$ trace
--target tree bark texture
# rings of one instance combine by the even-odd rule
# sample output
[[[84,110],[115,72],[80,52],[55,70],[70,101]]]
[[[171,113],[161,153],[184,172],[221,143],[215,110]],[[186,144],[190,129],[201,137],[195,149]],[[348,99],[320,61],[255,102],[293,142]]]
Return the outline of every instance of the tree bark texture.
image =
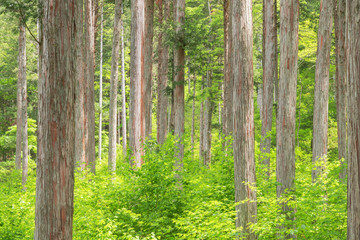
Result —
[[[99,162],[101,162],[102,154],[102,99],[103,95],[102,91],[103,79],[103,6],[102,4],[100,11],[101,18],[100,23],[100,62],[99,66],[100,70],[99,89],[99,135],[98,150],[98,154]]]
[[[153,45],[153,30],[154,8],[154,0],[145,0],[146,7],[145,10],[145,61],[144,59],[145,69],[145,137],[150,139],[152,131],[152,67]]]
[[[177,147],[177,157],[176,170],[181,172],[182,166],[182,161],[184,154],[183,133],[184,135],[184,75],[185,53],[184,47],[185,37],[184,23],[185,19],[185,0],[177,0],[176,3],[175,16],[176,30],[175,28],[177,41],[176,43],[174,55],[175,76],[174,80],[175,84],[174,97],[174,134],[176,137],[178,142]]]
[[[22,104],[21,108],[22,138],[22,184],[25,190],[25,185],[27,181],[28,171],[28,137],[27,104],[27,90],[26,67],[26,31],[25,24],[21,23],[20,27],[19,44],[19,79],[21,79],[21,92]]]
[[[43,11],[42,19],[43,29],[43,38],[41,42],[41,76],[39,84],[39,120],[40,127],[38,147],[37,166],[36,195],[35,226],[34,240],[50,239],[72,239],[74,184],[75,130],[75,106],[76,64],[77,60],[75,40],[76,33],[80,28],[75,20],[82,10],[79,5],[80,1],[68,0],[42,1]]]
[[[23,106],[28,103],[23,103],[24,97],[23,95],[25,86],[25,95],[26,93],[26,35],[25,26],[22,19],[20,17],[19,24],[19,46],[18,65],[19,69],[18,70],[17,95],[17,123],[16,146],[16,151],[15,166],[17,170],[21,170],[22,161],[22,157],[23,135],[24,130],[23,128],[25,124],[28,123],[22,123],[25,121],[24,116],[24,111]],[[26,95],[25,100],[26,102]]]
[[[348,108],[347,99],[347,89],[346,68],[345,45],[345,32],[346,20],[345,16],[346,4],[346,0],[334,0],[334,18],[335,34],[336,56],[336,103],[337,115],[338,137],[338,156],[339,160],[347,158],[346,154],[347,144],[347,106]],[[344,170],[340,172],[340,178],[345,180],[346,174],[346,167]],[[344,166],[344,161],[340,163]]]
[[[76,99],[75,102],[75,140],[76,138],[75,145],[76,143],[75,152],[75,158],[81,170],[84,170],[86,165],[86,137],[87,133],[86,125],[87,127],[86,108],[85,102],[86,92],[86,84],[84,68],[85,64],[85,59],[83,29],[83,15],[82,10],[77,17],[76,15],[75,23],[77,27],[75,39],[76,43],[76,55],[77,67],[75,70],[76,81],[75,92]],[[77,8],[83,8],[83,1],[79,0],[77,3]]]
[[[348,73],[349,93],[348,97],[349,109],[349,120],[348,157],[348,203],[347,208],[348,212],[347,225],[347,240],[354,240],[359,239],[360,235],[360,179],[359,175],[360,163],[360,104],[359,106],[360,98],[360,18],[360,0],[347,0],[347,31],[348,63]]]
[[[253,92],[253,65],[252,56],[253,52],[252,47],[253,43],[252,14],[252,0],[235,0],[231,2],[231,35],[232,49],[231,56],[232,76],[234,80],[233,95],[233,118],[234,122],[233,137],[235,187],[236,216],[236,227],[242,229],[241,235],[248,239],[256,239],[255,234],[248,229],[248,224],[256,222],[257,209],[256,200],[256,191],[249,186],[255,186],[256,179],[255,174],[254,147],[254,115]]]
[[[87,95],[86,99],[87,109],[87,127],[86,129],[88,133],[87,140],[87,148],[86,150],[88,165],[89,163],[91,172],[95,174],[96,165],[95,162],[95,107],[94,94],[95,54],[95,16],[96,6],[94,0],[85,0],[85,42],[86,58],[85,60],[87,65],[86,69],[87,89]]]
[[[120,41],[121,19],[121,0],[115,0],[115,11],[114,22],[112,46],[112,62],[111,66],[110,89],[110,98],[109,121],[109,147],[108,166],[109,170],[114,172],[116,169],[116,154],[117,132],[117,103],[118,81],[119,58],[120,48]]]
[[[166,94],[165,95],[165,90],[167,86],[168,70],[168,60],[169,56],[168,47],[164,43],[163,39],[164,33],[164,29],[160,29],[158,37],[158,89],[157,124],[157,140],[159,144],[162,144],[165,140],[167,133],[167,116],[168,98]],[[170,15],[170,1],[166,0],[159,0],[158,2],[157,0],[159,18],[158,16],[160,27],[169,19]],[[162,8],[165,7],[165,9]]]
[[[277,67],[276,63],[277,59],[276,52],[276,41],[277,37],[275,17],[276,13],[276,8],[274,5],[274,0],[263,0],[263,69],[263,89],[262,108],[261,117],[262,123],[261,134],[262,138],[260,146],[260,149],[262,153],[262,162],[267,169],[266,173],[269,178],[270,176],[270,160],[269,156],[271,145],[271,138],[270,133],[272,129],[273,101],[274,88],[275,78],[277,78]]]
[[[212,118],[213,104],[211,96],[211,93],[208,93],[208,97],[205,100],[203,107],[203,150],[202,154],[203,158],[203,164],[208,167],[210,167],[209,166],[211,162],[211,137],[212,139],[211,128]],[[206,91],[209,92],[211,91],[212,84],[211,75],[211,71],[207,71],[206,78]]]
[[[328,137],[328,107],[329,85],[330,52],[331,44],[331,39],[333,16],[333,1],[321,0],[320,5],[320,16],[318,34],[317,55],[315,77],[314,111],[313,120],[313,152],[312,161],[316,166],[312,173],[312,180],[315,181],[321,172],[326,160]]]
[[[224,89],[224,94],[223,117],[223,132],[226,137],[232,135],[233,125],[232,103],[233,95],[233,79],[231,76],[231,63],[230,58],[231,44],[230,33],[231,35],[230,28],[230,0],[224,0]]]
[[[279,91],[279,97],[277,119],[277,157],[276,166],[277,181],[279,184],[277,187],[277,197],[279,198],[284,195],[286,188],[290,194],[295,190],[295,132],[296,94],[297,76],[298,42],[299,16],[299,0],[281,0],[280,5],[280,68]],[[285,203],[281,204],[283,212],[292,212],[293,210],[290,206]],[[284,236],[288,238],[292,236]]]
[[[196,88],[196,76],[194,76],[193,86],[193,90],[192,109],[192,119],[191,136],[191,144],[192,154],[194,154],[194,150],[195,138],[194,133],[195,135],[195,104]]]
[[[145,138],[145,73],[144,69],[145,45],[145,2],[141,0],[133,0],[131,3],[131,54],[130,77],[130,133],[129,131],[130,147],[134,157],[133,162],[136,167],[141,167],[142,163],[143,148],[142,145]]]
[[[121,78],[122,76],[121,82],[122,102],[122,112],[121,110],[122,116],[122,138],[123,154],[127,154],[127,130],[126,111],[126,102],[125,83],[125,57],[124,38],[124,28],[122,20],[121,21],[121,73],[122,71]],[[123,5],[122,3],[121,9],[122,15],[123,13]]]

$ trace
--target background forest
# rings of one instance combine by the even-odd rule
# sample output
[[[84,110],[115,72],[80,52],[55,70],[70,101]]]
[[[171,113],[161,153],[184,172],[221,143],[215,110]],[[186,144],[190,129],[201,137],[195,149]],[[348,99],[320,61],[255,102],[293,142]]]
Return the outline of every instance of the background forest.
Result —
[[[235,228],[234,160],[232,147],[228,147],[233,139],[224,133],[224,8],[225,0],[186,0],[185,17],[185,93],[184,150],[182,180],[182,188],[180,192],[174,168],[177,142],[173,134],[173,91],[176,86],[174,79],[177,70],[174,64],[174,47],[177,41],[174,32],[177,26],[171,18],[160,18],[157,0],[154,9],[152,62],[151,113],[151,131],[144,147],[143,165],[135,171],[129,162],[130,150],[124,146],[124,139],[129,141],[129,131],[123,133],[124,120],[120,117],[124,114],[123,103],[126,108],[126,125],[129,121],[130,78],[131,18],[130,0],[123,0],[120,35],[124,47],[117,51],[119,84],[117,90],[116,119],[116,163],[111,163],[114,171],[109,171],[109,143],[111,87],[115,2],[110,0],[99,1],[95,40],[95,67],[94,78],[96,175],[92,170],[77,163],[75,173],[73,231],[73,239],[233,239],[240,234]],[[328,103],[328,141],[326,163],[316,182],[312,177],[314,166],[312,159],[315,78],[319,25],[320,1],[300,0],[299,36],[296,99],[295,165],[295,198],[279,199],[276,193],[276,123],[277,99],[273,100],[272,129],[270,133],[271,148],[265,157],[260,148],[261,143],[263,83],[263,0],[252,0],[253,30],[254,110],[257,220],[249,226],[259,239],[277,239],[294,234],[300,239],[346,239],[347,225],[347,180],[339,177],[346,167],[345,159],[339,160],[337,123],[335,31],[332,31],[330,58]],[[0,207],[0,239],[34,239],[35,221],[36,171],[38,110],[38,43],[35,39],[38,35],[36,9],[29,2],[26,9],[26,59],[28,157],[28,174],[26,183],[23,187],[22,172],[15,165],[17,138],[17,113],[19,37],[19,13],[10,1],[0,1]],[[168,134],[162,145],[158,143],[157,133],[159,86],[158,75],[159,53],[159,35],[164,46],[169,49],[168,62],[168,86],[162,91],[168,103],[166,109]],[[293,219],[281,212],[279,201],[284,201],[295,210]],[[204,131],[208,131],[207,142],[208,151],[202,147]],[[269,175],[262,162],[264,157],[270,159]],[[281,1],[275,1],[278,17]],[[123,78],[125,82],[123,93],[121,83]],[[279,225],[292,227],[278,228]],[[277,19],[278,29],[281,22]]]

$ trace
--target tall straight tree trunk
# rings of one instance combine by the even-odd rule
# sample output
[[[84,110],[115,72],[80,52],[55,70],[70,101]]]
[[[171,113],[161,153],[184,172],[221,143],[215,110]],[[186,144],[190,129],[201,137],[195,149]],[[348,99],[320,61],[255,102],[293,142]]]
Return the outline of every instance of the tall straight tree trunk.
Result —
[[[345,16],[346,4],[346,0],[334,0],[334,18],[335,34],[336,56],[336,100],[338,135],[338,156],[339,160],[343,159],[347,159],[346,153],[347,145],[347,106],[348,108],[347,99],[347,88],[346,69],[345,46],[345,32],[346,20]],[[346,168],[344,167],[340,174],[340,178],[345,180],[346,176]],[[344,166],[344,162],[341,162],[342,166]]]
[[[153,30],[154,8],[154,0],[145,0],[146,7],[145,10],[145,58],[144,62],[145,66],[144,65],[145,71],[145,137],[147,138],[151,137],[152,129],[152,66],[153,44]]]
[[[87,65],[86,69],[87,89],[87,127],[86,129],[88,133],[87,140],[87,147],[86,151],[88,164],[90,165],[91,172],[95,174],[96,165],[95,162],[95,112],[94,89],[94,83],[95,61],[95,13],[96,7],[93,0],[85,0],[85,30],[86,38],[85,36],[86,58],[85,60]]]
[[[331,39],[333,16],[333,1],[321,0],[320,5],[320,16],[318,33],[317,56],[315,78],[314,110],[313,121],[313,151],[312,162],[317,166],[312,172],[312,179],[314,182],[321,173],[322,165],[324,165],[326,158],[327,151],[328,127],[328,106],[329,84],[330,53],[331,43]]]
[[[39,110],[40,126],[37,162],[36,199],[34,240],[50,239],[72,239],[73,206],[74,190],[75,133],[75,94],[77,59],[76,33],[80,28],[76,19],[82,11],[81,1],[67,0],[57,1],[53,5],[50,1],[42,1],[43,12],[42,16],[43,32],[43,38],[41,42],[41,76],[39,84]]]
[[[360,67],[360,6],[360,0],[347,0],[346,2],[347,12],[346,10],[347,34],[348,62],[347,61],[349,92],[348,98],[349,116],[348,147],[349,145],[348,154],[348,192],[348,199],[347,210],[348,214],[347,221],[347,239],[352,240],[359,239],[360,233],[360,177],[360,141],[359,143],[360,135]]]
[[[211,98],[211,94],[206,94],[210,96],[208,97],[207,97],[204,103],[203,114],[203,154],[202,152],[203,160],[203,164],[208,167],[210,165],[211,161],[211,136],[212,138],[211,131],[212,115],[213,105],[212,100]],[[212,85],[211,74],[210,70],[208,70],[206,76],[206,91],[210,92],[211,90]]]
[[[167,86],[168,64],[169,53],[168,52],[168,47],[163,42],[164,29],[160,29],[158,37],[158,96],[157,119],[157,140],[159,144],[162,144],[165,140],[167,132],[167,116],[168,98],[166,94],[165,95],[165,90]],[[157,1],[159,18],[158,16],[160,26],[161,26],[169,19],[170,15],[170,1],[166,0],[163,3],[163,0]],[[163,11],[163,6],[165,8]]]
[[[260,149],[262,153],[262,162],[267,169],[266,173],[269,178],[270,176],[270,160],[269,156],[271,145],[271,138],[270,133],[272,129],[273,100],[275,78],[277,78],[277,67],[276,63],[277,59],[276,52],[276,39],[277,37],[275,17],[276,13],[276,8],[274,5],[274,0],[263,0],[263,69],[263,85],[262,110],[261,117],[262,115],[262,123],[261,134],[262,138],[260,146]]]
[[[127,130],[126,111],[126,104],[125,85],[125,57],[124,38],[124,29],[123,22],[121,19],[121,73],[122,71],[121,78],[122,76],[121,81],[122,101],[122,112],[121,110],[122,116],[122,140],[123,150],[123,154],[126,154],[127,150]],[[122,15],[123,13],[123,5],[122,3],[121,10]]]
[[[185,0],[176,0],[175,12],[176,34],[177,38],[176,46],[174,52],[174,62],[175,76],[174,80],[175,84],[174,97],[174,134],[176,137],[178,142],[177,145],[177,156],[176,169],[178,172],[182,170],[182,161],[184,154],[184,146],[183,142],[184,128],[184,75],[185,53],[184,47],[185,35],[184,25],[185,17]]]
[[[110,82],[110,99],[109,122],[109,147],[108,166],[109,170],[113,172],[116,170],[116,153],[117,131],[117,103],[118,81],[119,58],[120,48],[120,41],[121,19],[121,0],[115,0],[115,14],[114,19],[112,55],[111,75]]]
[[[231,42],[230,36],[231,32],[230,25],[230,16],[231,12],[230,5],[230,0],[224,0],[224,87],[223,89],[224,93],[223,116],[223,132],[225,137],[232,136],[233,124],[232,106],[233,98],[233,80],[231,76],[231,62],[230,58]]]
[[[236,227],[241,228],[242,234],[246,234],[246,239],[256,239],[255,234],[248,228],[248,224],[256,222],[257,209],[256,200],[256,191],[250,187],[255,185],[256,180],[255,173],[254,146],[254,115],[253,92],[253,63],[252,56],[253,52],[252,47],[253,42],[252,13],[252,0],[235,0],[231,2],[231,30],[232,52],[231,56],[232,76],[234,80],[233,95],[233,115],[234,125],[233,134],[234,138],[233,142],[234,158],[235,191],[236,213]]]
[[[276,63],[275,61],[276,67],[276,73],[274,85],[275,85],[274,90],[274,101],[276,104],[276,108],[275,110],[277,115],[277,110],[279,98],[279,81],[278,76],[279,78],[278,71],[278,52],[279,54],[278,45],[278,40],[277,36],[278,32],[278,23],[277,4],[277,0],[274,0],[274,6],[275,30],[276,34],[275,43],[275,49]]]
[[[76,38],[76,49],[77,67],[75,71],[76,79],[75,94],[76,98],[75,103],[75,145],[76,143],[75,152],[75,158],[81,170],[84,170],[86,165],[86,141],[87,132],[86,125],[87,127],[86,108],[85,100],[86,98],[86,84],[84,68],[85,64],[84,40],[83,33],[83,12],[79,11],[80,16],[76,16],[75,23],[77,27]],[[83,1],[79,0],[77,3],[79,8],[83,9]]]
[[[130,77],[130,130],[129,134],[131,151],[134,157],[134,163],[136,167],[141,167],[142,163],[143,163],[141,157],[143,154],[143,149],[142,144],[145,138],[145,88],[144,90],[145,82],[144,62],[145,50],[145,2],[142,0],[133,0],[131,3],[131,54]]]
[[[21,22],[20,28],[19,45],[19,78],[21,81],[21,95],[22,101],[21,99],[22,104],[21,108],[22,138],[22,184],[25,190],[25,185],[27,181],[28,171],[28,132],[27,109],[27,90],[26,67],[26,34],[25,23]]]
[[[19,68],[18,72],[17,93],[17,123],[16,146],[16,151],[15,166],[17,170],[21,169],[22,158],[21,156],[22,150],[23,122],[24,121],[23,117],[23,87],[24,81],[26,84],[26,33],[24,24],[22,19],[20,17],[19,24],[19,47],[18,64]]]
[[[101,3],[101,8],[100,13],[101,17],[100,28],[100,62],[99,66],[100,70],[99,92],[99,137],[98,154],[99,162],[101,162],[102,152],[102,100],[103,92],[102,94],[103,76],[103,3]]]
[[[277,187],[277,197],[280,198],[285,194],[285,188],[290,195],[295,191],[295,128],[296,96],[297,74],[298,46],[299,12],[299,0],[281,0],[280,5],[280,68],[279,91],[279,97],[277,117],[277,154],[276,169],[277,181],[279,184]],[[293,212],[293,208],[285,203],[281,203],[283,213],[287,212],[291,214]],[[292,214],[288,219],[293,219]],[[287,235],[286,237],[287,238],[294,237]]]
[[[200,120],[199,125],[200,123],[199,130],[200,137],[199,140],[199,159],[203,164],[203,159],[204,141],[204,105],[203,101],[201,101],[200,106]],[[204,88],[204,78],[202,75],[201,88],[201,92],[203,92]]]
[[[193,87],[193,91],[192,108],[192,121],[191,134],[191,138],[192,154],[194,154],[194,150],[195,136],[194,137],[195,131],[195,104],[196,88],[196,76],[194,75]]]

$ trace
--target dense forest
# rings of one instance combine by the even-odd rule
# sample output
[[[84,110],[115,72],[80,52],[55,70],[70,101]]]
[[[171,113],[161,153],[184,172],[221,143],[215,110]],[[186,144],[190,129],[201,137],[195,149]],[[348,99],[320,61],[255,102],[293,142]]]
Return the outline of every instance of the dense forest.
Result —
[[[0,0],[0,239],[64,239],[299,239],[360,239],[360,0],[37,0]]]

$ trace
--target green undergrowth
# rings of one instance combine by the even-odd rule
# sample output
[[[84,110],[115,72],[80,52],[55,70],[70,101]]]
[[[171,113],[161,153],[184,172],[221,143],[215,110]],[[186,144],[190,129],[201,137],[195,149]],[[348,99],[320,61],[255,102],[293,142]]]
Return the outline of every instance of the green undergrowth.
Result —
[[[205,168],[200,161],[198,151],[192,153],[189,138],[185,135],[185,153],[181,182],[175,177],[174,138],[170,136],[162,146],[157,145],[155,141],[149,141],[145,148],[146,154],[142,168],[135,170],[130,166],[128,158],[124,157],[119,146],[119,150],[116,174],[108,173],[106,156],[98,165],[96,175],[86,172],[76,171],[74,207],[73,239],[84,239],[234,239],[237,234],[235,229],[233,157],[231,151],[223,151],[223,142],[215,138],[212,148],[212,164]],[[258,222],[250,226],[260,239],[279,239],[286,234],[294,234],[300,239],[346,239],[346,183],[338,179],[341,168],[339,162],[328,158],[325,170],[317,183],[312,183],[311,176],[312,165],[310,155],[298,148],[296,152],[296,185],[295,200],[292,198],[284,199],[295,208],[295,221],[289,221],[287,216],[281,213],[276,195],[275,150],[272,150],[269,156],[271,161],[271,179],[267,180],[258,159],[260,154],[258,144],[256,148],[257,170],[257,184]],[[4,162],[0,164],[0,239],[33,239],[35,203],[35,162],[31,160],[27,190],[23,192],[21,184],[21,173],[14,170],[14,162]],[[295,226],[290,229],[281,229],[278,225]]]

